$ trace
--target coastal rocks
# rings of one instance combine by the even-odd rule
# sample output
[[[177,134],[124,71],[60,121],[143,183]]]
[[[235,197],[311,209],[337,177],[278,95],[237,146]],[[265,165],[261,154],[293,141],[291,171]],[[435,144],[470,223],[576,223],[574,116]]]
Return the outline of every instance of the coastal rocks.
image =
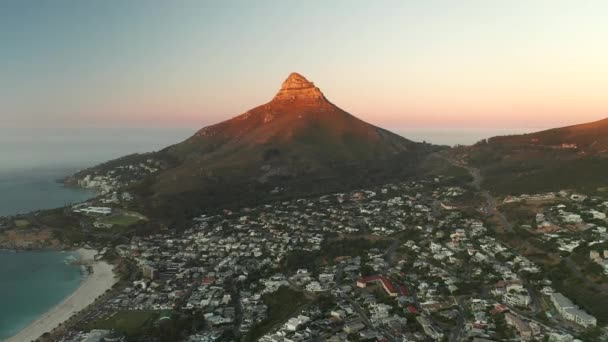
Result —
[[[0,249],[17,250],[26,250],[49,249],[53,250],[62,248],[62,244],[55,236],[52,229],[22,229],[17,228],[13,229],[4,230],[0,236]]]

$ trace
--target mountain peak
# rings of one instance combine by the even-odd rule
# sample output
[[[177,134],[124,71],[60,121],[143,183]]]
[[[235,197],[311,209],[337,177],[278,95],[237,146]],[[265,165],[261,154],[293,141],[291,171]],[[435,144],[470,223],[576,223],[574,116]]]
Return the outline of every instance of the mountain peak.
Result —
[[[273,101],[290,101],[303,100],[309,102],[327,102],[327,101],[320,89],[316,87],[313,83],[309,81],[303,76],[293,71],[283,83],[280,90],[274,97]]]

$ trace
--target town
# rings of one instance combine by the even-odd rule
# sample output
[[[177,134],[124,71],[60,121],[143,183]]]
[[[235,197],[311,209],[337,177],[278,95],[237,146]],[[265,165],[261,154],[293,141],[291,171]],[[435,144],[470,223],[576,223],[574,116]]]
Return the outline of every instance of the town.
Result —
[[[555,288],[543,267],[501,241],[489,226],[481,204],[468,186],[451,184],[448,177],[439,177],[385,185],[381,187],[273,203],[196,217],[188,230],[179,233],[168,228],[157,234],[133,237],[128,244],[95,247],[101,251],[99,258],[116,258],[133,267],[127,280],[77,317],[60,341],[155,340],[150,331],[161,331],[163,324],[178,317],[186,323],[178,340],[195,342],[212,341],[364,341],[497,341],[511,339],[527,341],[574,341],[576,337],[598,334],[598,319]],[[604,263],[604,250],[600,247],[607,230],[598,224],[605,221],[606,204],[575,193],[563,192],[505,198],[500,207],[539,201],[538,212],[513,229],[535,232],[534,238],[565,257],[576,252],[580,244],[593,249],[583,259],[593,265]],[[118,203],[129,199],[128,195],[108,191],[96,201],[73,206],[74,215],[83,215],[98,222],[120,210]],[[95,225],[95,229],[104,230],[110,226]]]

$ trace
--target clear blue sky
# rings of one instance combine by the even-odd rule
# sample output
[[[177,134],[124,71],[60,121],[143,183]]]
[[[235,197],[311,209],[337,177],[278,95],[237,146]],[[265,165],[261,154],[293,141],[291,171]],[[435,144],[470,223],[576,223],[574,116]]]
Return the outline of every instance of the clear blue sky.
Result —
[[[52,1],[0,0],[0,126],[24,127],[202,126],[229,118],[270,99],[290,72],[298,71],[317,84],[331,101],[361,118],[389,128],[426,127],[546,127],[598,119],[608,116],[608,20],[608,1],[521,0],[503,1],[246,1],[60,0]]]

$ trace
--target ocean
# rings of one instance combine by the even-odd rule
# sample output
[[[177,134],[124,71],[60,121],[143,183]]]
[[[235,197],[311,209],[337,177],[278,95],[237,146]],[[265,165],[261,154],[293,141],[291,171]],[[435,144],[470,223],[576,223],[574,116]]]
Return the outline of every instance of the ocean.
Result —
[[[64,187],[58,180],[75,171],[74,169],[62,169],[28,170],[30,169],[19,172],[14,172],[6,173],[0,176],[0,216],[10,215],[29,212],[40,209],[48,209],[84,201],[94,196],[94,192],[76,188]]]
[[[425,142],[438,145],[445,145],[449,146],[462,145],[472,145],[480,141],[491,137],[509,135],[529,133],[540,130],[531,128],[437,128],[432,127],[428,128],[397,128],[392,131],[396,133],[416,142]]]
[[[81,169],[92,166],[108,160],[129,154],[153,151],[182,140],[194,132],[186,129],[130,128],[119,128],[103,129],[97,128],[15,129],[2,128],[0,132],[0,216],[11,215],[41,209],[49,209],[83,201],[95,195],[91,191],[64,187],[59,180]]]
[[[19,173],[26,171],[31,174],[56,170],[65,171],[75,170],[92,166],[102,162],[129,154],[154,151],[183,140],[194,133],[195,129],[173,128],[12,128],[0,127],[0,180],[4,175]]]
[[[131,153],[153,151],[182,140],[192,134],[192,129],[132,129],[128,128],[108,129],[12,129],[0,128],[0,217],[42,209],[48,209],[86,200],[94,196],[93,192],[75,188],[67,188],[57,181],[80,169]],[[60,302],[78,288],[82,280],[80,268],[65,263],[72,253],[58,252],[20,252],[0,251],[0,341],[18,332]]]
[[[78,288],[83,278],[79,267],[65,263],[69,258],[73,257],[72,253],[45,251],[32,251],[22,252],[0,251],[0,341],[13,335],[53,307]]]

